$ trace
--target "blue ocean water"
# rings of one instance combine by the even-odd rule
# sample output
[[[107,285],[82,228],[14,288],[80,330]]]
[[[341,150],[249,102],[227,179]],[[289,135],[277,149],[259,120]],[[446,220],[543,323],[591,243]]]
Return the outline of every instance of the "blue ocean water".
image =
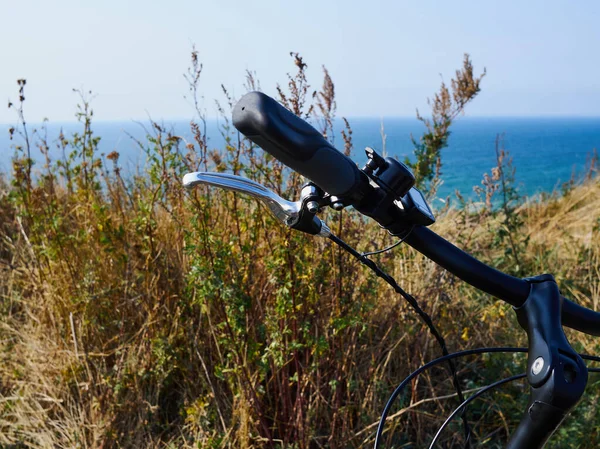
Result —
[[[462,117],[453,124],[448,146],[442,153],[442,185],[438,193],[443,198],[457,190],[467,197],[474,197],[473,186],[481,185],[482,175],[496,165],[495,141],[498,134],[503,135],[503,147],[508,151],[516,170],[516,179],[520,192],[530,196],[542,192],[551,192],[570,179],[574,171],[580,174],[585,171],[586,163],[594,149],[600,150],[600,118],[476,118]],[[412,154],[411,132],[416,138],[423,133],[423,126],[415,120],[405,119],[383,119],[387,151],[393,155],[398,155],[401,159]],[[363,119],[353,124],[356,148],[372,145],[381,149],[381,119]]]
[[[504,134],[504,147],[512,157],[516,172],[517,183],[521,192],[528,195],[552,191],[571,178],[573,172],[582,173],[593,149],[600,149],[600,117],[536,118],[476,118],[462,117],[453,125],[448,147],[442,152],[442,185],[437,195],[442,199],[458,190],[467,197],[474,198],[473,186],[480,185],[483,173],[488,173],[495,164],[495,142],[497,134]],[[414,118],[355,118],[349,120],[353,133],[353,159],[361,164],[365,162],[364,147],[369,146],[382,151],[381,127],[383,122],[387,154],[401,158],[412,155],[411,134],[417,137],[424,131],[423,125]],[[95,134],[101,137],[100,150],[106,154],[116,149],[121,155],[120,161],[126,173],[144,169],[145,156],[134,139],[144,140],[146,131],[141,124],[134,122],[96,122],[93,127]],[[8,137],[8,125],[0,125],[0,171],[9,172],[13,145],[19,142],[18,137],[11,142]],[[48,142],[56,140],[61,129],[67,136],[82,129],[77,123],[48,123],[47,128]],[[210,148],[223,148],[224,140],[220,133],[220,122],[210,119],[206,125]],[[192,140],[188,121],[165,123],[184,139]],[[334,142],[338,148],[343,148],[343,140],[337,132]],[[33,150],[33,159],[41,161],[40,150]],[[53,157],[61,156],[57,149],[53,148],[51,153]],[[335,125],[339,132],[342,125],[339,120]],[[29,125],[32,130],[40,125]]]

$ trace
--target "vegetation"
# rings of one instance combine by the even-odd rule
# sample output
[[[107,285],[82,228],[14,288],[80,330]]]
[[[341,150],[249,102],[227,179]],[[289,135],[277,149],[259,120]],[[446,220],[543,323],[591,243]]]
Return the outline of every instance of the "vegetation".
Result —
[[[428,331],[404,301],[357,262],[325,240],[312,238],[281,227],[254,201],[237,194],[201,188],[185,193],[180,185],[183,174],[200,168],[241,174],[291,197],[302,181],[268,155],[241,139],[226,120],[235,101],[224,88],[228,101],[222,107],[226,148],[209,148],[197,99],[202,67],[194,51],[187,77],[197,114],[191,125],[195,139],[188,144],[156,122],[141,145],[149,159],[145,176],[123,177],[117,153],[99,154],[88,93],[80,92],[80,132],[57,141],[62,157],[52,160],[42,129],[28,134],[23,112],[25,80],[19,81],[19,100],[14,106],[21,122],[11,133],[17,142],[12,173],[0,183],[0,446],[10,448],[174,448],[358,448],[372,444],[376,423],[390,392],[409,372],[441,353]],[[510,161],[498,142],[498,164],[479,189],[484,207],[441,210],[434,230],[495,267],[516,274],[554,272],[566,296],[598,310],[600,256],[599,233],[600,187],[591,175],[583,185],[568,185],[563,195],[526,203],[513,188]],[[526,345],[526,340],[509,306],[471,288],[404,245],[376,257],[377,262],[413,294],[438,325],[452,350],[494,345]],[[386,447],[423,447],[457,403],[451,381],[443,367],[418,378],[402,398],[387,424]],[[477,445],[502,448],[524,409],[527,386],[518,382],[475,403],[468,412]],[[432,181],[452,121],[480,89],[467,56],[452,85],[454,96],[445,113],[435,114],[424,138],[417,142],[415,167],[422,182]],[[332,138],[335,110],[334,85],[326,70],[323,88],[312,95],[306,76],[307,66],[299,55],[292,54],[297,70],[279,90],[281,102],[300,115],[314,118],[324,135]],[[591,448],[600,445],[597,380],[592,374],[586,397],[549,446]],[[467,391],[525,369],[523,355],[470,358],[459,363],[460,382]],[[327,212],[324,217],[338,235],[360,250],[379,248],[390,243],[380,228],[351,212]],[[599,353],[598,341],[572,332],[571,340],[580,351]],[[463,438],[459,420],[445,434],[439,447],[455,447]],[[41,168],[30,159],[32,145],[38,145],[46,160]],[[351,152],[351,130],[347,127],[343,135],[346,152]],[[247,89],[259,87],[252,73],[247,74]],[[501,208],[491,208],[493,196],[500,196]],[[449,94],[443,85],[439,99]]]

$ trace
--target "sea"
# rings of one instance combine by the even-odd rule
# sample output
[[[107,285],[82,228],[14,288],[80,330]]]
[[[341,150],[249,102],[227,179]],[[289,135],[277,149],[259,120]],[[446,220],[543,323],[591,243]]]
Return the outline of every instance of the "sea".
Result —
[[[465,197],[477,201],[473,186],[480,186],[484,173],[489,173],[496,164],[496,140],[501,135],[501,148],[507,151],[515,169],[516,186],[521,194],[532,197],[544,192],[560,191],[563,184],[571,179],[584,176],[595,148],[600,150],[600,117],[459,117],[452,126],[448,146],[442,150],[442,182],[433,207],[440,207],[449,197],[455,202],[457,190]],[[349,122],[352,129],[353,152],[351,157],[361,165],[367,160],[363,149],[368,146],[403,160],[407,157],[411,158],[414,148],[411,137],[418,139],[424,130],[423,124],[414,118],[350,118]],[[143,172],[146,157],[135,140],[143,141],[151,127],[149,123],[130,121],[108,122],[99,121],[93,124],[94,133],[101,138],[99,146],[100,152],[107,154],[117,150],[121,156],[119,161],[125,174]],[[0,128],[0,172],[9,173],[15,144],[22,142],[18,136],[10,141],[8,130],[11,124],[2,124]],[[49,142],[55,142],[61,130],[67,136],[82,129],[79,123],[56,123],[48,122],[45,130]],[[206,122],[210,148],[224,148],[224,139],[221,132],[223,121],[213,119]],[[188,120],[161,123],[186,140],[193,141]],[[335,124],[334,145],[343,150],[344,143],[340,134],[343,124],[340,119]],[[42,155],[34,148],[32,156],[38,167],[42,166]],[[29,132],[36,128],[41,133],[41,124],[28,124]],[[52,158],[61,157],[54,144],[51,151]]]

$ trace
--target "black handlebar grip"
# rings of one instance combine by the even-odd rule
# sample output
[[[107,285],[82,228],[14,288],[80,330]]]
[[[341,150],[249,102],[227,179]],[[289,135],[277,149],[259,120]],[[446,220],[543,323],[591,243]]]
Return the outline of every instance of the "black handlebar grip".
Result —
[[[309,179],[329,194],[339,196],[351,196],[363,180],[361,172],[352,160],[334,148],[316,129],[281,105],[275,100],[260,92],[250,92],[242,97],[233,109],[233,125],[244,135],[287,166]]]

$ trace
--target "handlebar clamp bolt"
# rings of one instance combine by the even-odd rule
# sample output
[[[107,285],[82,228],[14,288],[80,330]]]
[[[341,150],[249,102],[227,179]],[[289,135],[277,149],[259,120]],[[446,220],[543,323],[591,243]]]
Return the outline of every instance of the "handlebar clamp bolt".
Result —
[[[335,210],[338,211],[342,210],[345,206],[341,199],[336,196],[331,195],[329,199],[331,207]]]
[[[315,214],[318,212],[319,208],[319,204],[315,201],[309,201],[307,204],[307,209],[311,214]]]
[[[538,375],[542,370],[544,366],[544,361],[543,357],[539,356],[541,357],[536,358],[532,366],[531,370],[533,375]]]

